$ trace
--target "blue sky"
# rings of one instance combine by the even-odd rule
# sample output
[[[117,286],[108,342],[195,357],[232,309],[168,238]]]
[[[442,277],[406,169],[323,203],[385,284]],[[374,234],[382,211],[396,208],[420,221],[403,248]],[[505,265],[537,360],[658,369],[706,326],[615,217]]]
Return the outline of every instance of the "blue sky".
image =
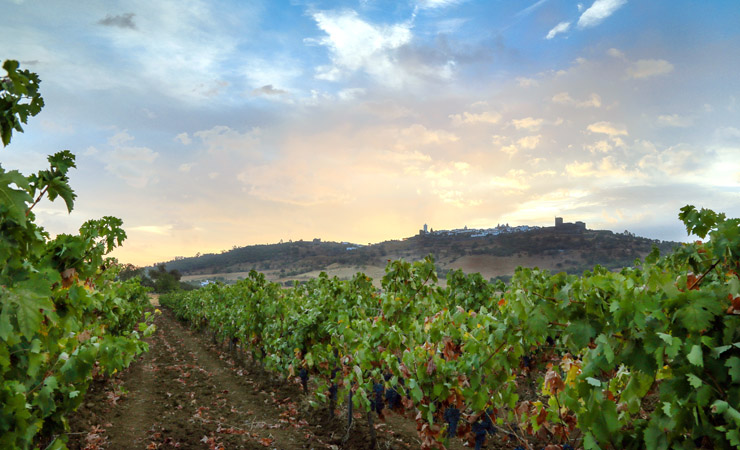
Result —
[[[79,195],[76,211],[68,216],[62,205],[44,204],[37,207],[39,220],[53,233],[72,232],[86,219],[110,214],[122,218],[130,239],[116,254],[123,261],[145,264],[242,245],[315,238],[365,243],[410,236],[426,222],[435,229],[494,226],[498,223],[550,225],[555,216],[585,221],[589,228],[631,231],[651,238],[683,240],[688,237],[676,217],[680,207],[688,203],[740,216],[740,5],[735,1],[690,2],[684,1],[587,0],[467,1],[463,0],[316,2],[300,1],[3,1],[1,55],[39,74],[47,107],[0,154],[2,166],[32,172],[44,166],[46,154],[66,148],[78,155],[78,167],[71,180]]]

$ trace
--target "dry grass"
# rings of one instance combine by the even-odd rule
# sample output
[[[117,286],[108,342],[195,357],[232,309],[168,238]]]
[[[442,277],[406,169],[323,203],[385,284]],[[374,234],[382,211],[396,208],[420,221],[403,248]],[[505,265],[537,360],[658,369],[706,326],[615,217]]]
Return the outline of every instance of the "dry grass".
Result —
[[[582,259],[579,252],[575,251],[552,256],[518,256],[500,257],[489,255],[468,255],[449,261],[439,261],[438,264],[441,269],[440,275],[448,270],[455,270],[460,269],[467,273],[479,273],[486,279],[494,278],[500,276],[513,275],[517,267],[536,267],[556,272],[563,270],[556,265],[568,259],[578,261]],[[373,279],[373,284],[379,287],[385,271],[384,267],[371,265],[367,266],[354,266],[342,265],[334,263],[322,270],[315,270],[291,276],[285,276],[276,270],[267,270],[263,272],[268,280],[280,283],[293,280],[304,281],[318,277],[321,272],[326,272],[329,277],[337,277],[344,280],[351,279],[358,271]],[[248,277],[249,272],[237,272],[191,275],[184,275],[181,280],[186,282],[212,280],[217,278],[229,281],[236,281]],[[439,285],[445,286],[444,280],[440,279]]]

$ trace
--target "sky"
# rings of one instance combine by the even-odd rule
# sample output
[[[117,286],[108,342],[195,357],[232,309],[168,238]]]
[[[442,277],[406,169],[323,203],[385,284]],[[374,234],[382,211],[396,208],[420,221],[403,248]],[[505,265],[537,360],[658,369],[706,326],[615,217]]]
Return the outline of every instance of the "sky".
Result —
[[[111,215],[122,219],[129,239],[113,254],[122,261],[142,265],[247,245],[316,238],[365,244],[412,236],[426,223],[433,229],[486,228],[500,224],[550,226],[558,215],[567,222],[584,221],[589,229],[627,230],[652,239],[689,240],[677,214],[686,203],[740,217],[740,3],[736,0],[691,1],[567,0],[225,1],[158,0],[102,1],[0,0],[0,59],[14,59],[40,76],[46,106],[0,154],[1,166],[29,174],[45,167],[47,155],[66,148],[77,155],[77,167],[69,176],[79,198],[71,215],[60,202],[42,202],[34,209],[38,220],[50,233],[74,233],[85,220]]]

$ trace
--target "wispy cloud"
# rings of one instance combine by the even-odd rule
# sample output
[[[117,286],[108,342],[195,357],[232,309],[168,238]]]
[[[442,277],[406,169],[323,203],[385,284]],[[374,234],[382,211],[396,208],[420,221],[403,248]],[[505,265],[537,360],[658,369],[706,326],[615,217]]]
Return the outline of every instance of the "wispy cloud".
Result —
[[[693,123],[693,119],[689,117],[682,116],[677,114],[670,114],[666,115],[659,115],[657,121],[658,125],[662,126],[673,127],[690,127]]]
[[[516,119],[512,120],[512,123],[517,130],[524,129],[531,131],[539,130],[544,120],[540,118],[527,117],[522,119]]]
[[[585,108],[590,107],[597,108],[601,107],[602,103],[601,98],[598,94],[593,93],[589,96],[587,100],[583,100],[581,101],[573,99],[568,92],[561,92],[556,94],[552,97],[552,101],[559,104],[575,106],[579,108]]]
[[[461,3],[466,0],[418,0],[417,7],[421,9],[435,9],[444,8],[457,5]]]
[[[538,1],[528,7],[525,8],[520,11],[516,14],[517,17],[526,16],[530,14],[547,2],[548,0],[538,0]]]
[[[627,0],[596,0],[592,5],[581,14],[577,24],[579,28],[587,28],[595,26],[599,24],[627,3]]]
[[[673,71],[674,67],[670,62],[660,59],[642,59],[632,63],[626,70],[627,76],[634,79],[643,79],[667,74]]]
[[[566,32],[570,28],[571,22],[566,21],[562,22],[561,22],[551,29],[548,33],[545,38],[549,40],[554,38],[558,34]]]
[[[606,134],[610,136],[627,135],[627,130],[623,126],[615,125],[610,122],[606,121],[601,121],[588,125],[587,129],[593,133]]]
[[[641,79],[668,74],[674,70],[674,66],[668,61],[661,59],[642,59],[635,61],[631,61],[625,53],[615,48],[611,48],[606,51],[609,56],[625,62],[627,66],[625,70],[626,76],[633,79]]]
[[[169,235],[175,227],[172,225],[143,225],[141,226],[129,227],[126,231],[144,232],[158,235]]]
[[[539,82],[535,79],[526,77],[518,77],[517,76],[516,81],[519,87],[530,87],[537,86]]]
[[[135,188],[145,188],[156,176],[156,172],[152,164],[159,155],[148,147],[131,145],[129,144],[135,139],[125,131],[121,131],[109,138],[108,143],[112,148],[106,155],[107,164],[104,168],[111,173],[124,180],[126,183]]]
[[[494,112],[488,112],[476,113],[464,112],[461,114],[455,114],[449,116],[453,124],[457,126],[464,124],[476,124],[480,123],[497,124],[501,119],[501,114]]]

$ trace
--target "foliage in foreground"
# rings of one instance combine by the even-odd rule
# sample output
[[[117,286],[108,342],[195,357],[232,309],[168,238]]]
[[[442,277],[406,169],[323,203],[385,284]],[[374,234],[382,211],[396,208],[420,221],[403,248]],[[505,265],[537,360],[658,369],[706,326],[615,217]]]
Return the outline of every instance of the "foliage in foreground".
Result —
[[[412,263],[397,261],[388,263],[380,292],[374,289],[369,279],[361,273],[348,282],[325,276],[287,290],[256,273],[232,286],[212,285],[193,292],[171,294],[159,300],[197,328],[210,328],[218,337],[240,343],[267,367],[287,377],[315,378],[317,399],[333,405],[346,397],[370,416],[387,408],[414,416],[424,449],[441,448],[455,435],[467,438],[479,448],[490,434],[499,433],[519,447],[608,449],[731,448],[740,447],[740,247],[740,220],[686,205],[679,215],[689,233],[707,240],[689,244],[662,258],[656,249],[647,259],[615,273],[598,266],[580,276],[519,267],[509,285],[488,283],[478,275],[450,274],[445,288],[438,286],[432,259]],[[520,397],[521,386],[536,376],[538,391],[533,399]]]
[[[67,415],[80,405],[91,380],[98,375],[109,375],[128,366],[134,357],[148,348],[140,339],[140,332],[151,333],[154,328],[139,322],[149,301],[145,289],[135,281],[114,282],[117,271],[114,261],[104,257],[126,238],[120,218],[110,217],[84,222],[77,235],[60,234],[54,238],[35,222],[34,207],[45,197],[52,201],[60,197],[71,212],[76,196],[68,183],[67,172],[75,166],[75,156],[66,149],[49,157],[50,168],[29,176],[0,167],[0,449],[29,448],[41,445],[49,449],[66,449]],[[39,77],[27,71],[18,71],[17,61],[6,61],[3,66],[8,74],[0,79],[0,131],[4,145],[8,145],[13,130],[22,131],[21,124],[39,112],[43,103],[38,90]]]

